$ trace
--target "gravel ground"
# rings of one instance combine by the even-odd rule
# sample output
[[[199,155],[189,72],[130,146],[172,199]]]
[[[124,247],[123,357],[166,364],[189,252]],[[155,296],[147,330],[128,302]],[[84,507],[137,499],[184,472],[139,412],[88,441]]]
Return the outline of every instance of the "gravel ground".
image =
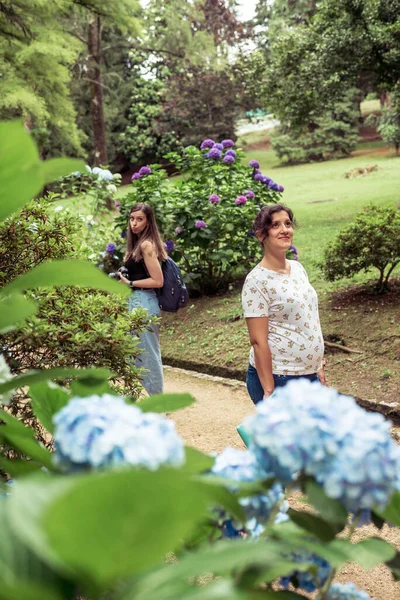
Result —
[[[202,375],[194,375],[179,369],[165,368],[165,393],[188,392],[196,398],[196,403],[192,406],[171,415],[175,422],[178,431],[186,443],[206,452],[220,452],[227,446],[238,448],[245,448],[236,430],[236,426],[255,409],[243,385],[238,382],[230,383],[220,379]],[[336,580],[342,582],[352,581],[360,588],[366,591],[377,600],[400,600],[400,582],[394,582],[389,570],[382,565],[367,572],[355,564],[347,564],[337,576]],[[370,536],[379,536],[394,544],[400,551],[400,529],[384,527],[381,532],[372,526],[360,528],[354,535],[354,542]],[[296,506],[296,497],[290,499],[292,506]]]

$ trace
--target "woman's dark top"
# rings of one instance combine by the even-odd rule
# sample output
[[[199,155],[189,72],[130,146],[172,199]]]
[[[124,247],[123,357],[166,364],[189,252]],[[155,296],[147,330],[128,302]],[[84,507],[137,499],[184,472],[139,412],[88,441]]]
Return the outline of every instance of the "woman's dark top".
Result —
[[[131,257],[123,264],[128,270],[128,279],[131,281],[136,281],[150,278],[144,263],[143,259],[136,261]]]

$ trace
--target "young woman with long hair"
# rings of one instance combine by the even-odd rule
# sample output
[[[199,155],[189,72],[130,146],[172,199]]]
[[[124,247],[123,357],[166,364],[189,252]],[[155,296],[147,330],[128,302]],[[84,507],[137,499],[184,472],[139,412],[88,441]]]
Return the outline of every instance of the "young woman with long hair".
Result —
[[[292,244],[294,223],[293,212],[287,207],[280,204],[264,206],[255,218],[253,229],[263,249],[263,256],[260,262],[247,276],[242,293],[242,302],[251,344],[250,358],[247,376],[247,386],[249,394],[255,404],[271,395],[275,388],[283,386],[291,379],[305,378],[325,384],[324,359],[324,343],[319,318],[317,294],[311,285],[304,269],[301,264],[294,260],[286,260],[286,253]]]
[[[160,317],[160,311],[156,292],[155,290],[162,287],[164,282],[160,261],[166,261],[167,255],[157,225],[152,208],[147,203],[138,203],[132,207],[130,211],[127,232],[127,248],[124,260],[124,265],[128,271],[128,277],[121,276],[121,282],[129,286],[133,293],[129,300],[129,309],[133,310],[139,307],[145,308],[151,317]],[[159,337],[159,325],[151,324],[149,329],[140,334],[139,346],[141,353],[136,361],[136,366],[146,369],[142,381],[142,385],[150,396],[163,392],[163,375]]]

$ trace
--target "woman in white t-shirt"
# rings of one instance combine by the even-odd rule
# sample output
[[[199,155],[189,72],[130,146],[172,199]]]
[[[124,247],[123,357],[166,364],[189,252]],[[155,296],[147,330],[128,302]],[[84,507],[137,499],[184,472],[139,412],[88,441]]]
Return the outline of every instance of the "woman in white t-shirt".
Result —
[[[286,252],[292,244],[294,219],[290,209],[280,204],[275,204],[262,207],[254,222],[253,229],[264,250],[264,255],[260,263],[247,275],[242,292],[242,302],[251,344],[250,361],[247,376],[247,387],[251,398],[255,404],[271,395],[275,388],[285,385],[291,379],[302,377],[325,384],[326,380],[324,370],[324,343],[319,319],[317,294],[309,282],[306,272],[299,262],[286,259]]]

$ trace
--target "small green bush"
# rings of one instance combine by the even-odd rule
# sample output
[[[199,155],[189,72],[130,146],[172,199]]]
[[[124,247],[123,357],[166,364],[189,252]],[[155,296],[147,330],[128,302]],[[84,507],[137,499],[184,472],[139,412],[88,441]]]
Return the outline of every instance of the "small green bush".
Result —
[[[277,128],[271,135],[271,143],[276,153],[283,163],[293,164],[327,160],[347,157],[356,147],[359,140],[358,131],[358,121],[359,115],[356,102],[357,90],[350,90],[345,95],[342,101],[338,102],[323,115],[310,122],[308,127],[301,130],[293,130],[290,125],[284,124]]]
[[[343,277],[350,277],[361,271],[369,271],[375,267],[379,272],[379,278],[375,286],[377,292],[381,293],[388,289],[389,278],[396,266],[400,261],[400,212],[392,207],[381,207],[372,205],[365,208],[350,225],[341,231],[335,240],[325,249],[323,262],[319,263],[325,277],[329,281],[333,281]]]

